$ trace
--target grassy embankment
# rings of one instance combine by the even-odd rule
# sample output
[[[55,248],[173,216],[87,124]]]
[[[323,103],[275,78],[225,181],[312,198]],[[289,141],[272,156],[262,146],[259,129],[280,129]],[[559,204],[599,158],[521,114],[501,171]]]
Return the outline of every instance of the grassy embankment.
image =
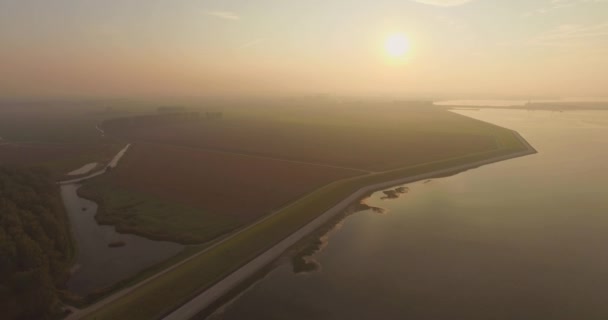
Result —
[[[60,297],[64,303],[80,308],[83,308],[112,294],[115,292],[127,287],[134,285],[141,281],[146,279],[197,253],[210,245],[211,244],[206,244],[202,245],[193,245],[187,246],[181,251],[175,255],[163,261],[141,270],[134,275],[124,279],[107,287],[98,289],[84,296],[79,296],[64,290],[60,291]]]
[[[319,215],[360,188],[382,182],[426,173],[508,154],[525,149],[511,131],[497,127],[484,126],[483,133],[493,135],[498,143],[492,150],[471,153],[467,155],[434,161],[393,170],[350,178],[332,182],[312,192],[282,209],[263,221],[228,238],[220,244],[209,249],[175,269],[160,276],[136,289],[128,295],[117,300],[88,315],[85,319],[153,319],[169,312],[229,274]]]

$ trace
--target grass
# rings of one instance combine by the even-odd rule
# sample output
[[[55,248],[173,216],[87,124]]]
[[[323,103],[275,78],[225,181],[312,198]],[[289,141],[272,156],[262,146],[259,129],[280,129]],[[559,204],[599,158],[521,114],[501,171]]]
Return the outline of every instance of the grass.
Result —
[[[108,180],[115,186],[159,197],[177,203],[181,203],[200,208],[208,212],[236,217],[241,221],[247,222],[267,213],[276,208],[299,197],[303,194],[329,182],[360,174],[361,172],[345,169],[299,163],[235,154],[231,154],[174,146],[135,143],[122,160],[121,165],[108,176]]]
[[[97,202],[99,206],[96,218],[101,224],[107,224],[116,225],[119,232],[136,234],[157,240],[169,240],[185,244],[204,243],[235,229],[242,224],[233,217],[206,212],[200,209],[174,202],[166,201],[152,195],[125,189],[110,183],[108,175],[104,175],[85,185],[79,189],[79,195]]]
[[[175,269],[141,286],[127,296],[121,298],[86,316],[85,319],[153,319],[169,312],[187,301],[203,290],[217,282],[293,232],[360,188],[380,182],[431,172],[440,169],[452,167],[515,152],[525,148],[510,131],[495,127],[493,133],[500,141],[500,147],[492,150],[411,166],[405,168],[335,181],[320,188],[285,207],[273,215],[259,223],[236,234]]]
[[[181,251],[175,255],[163,261],[142,270],[130,277],[116,283],[108,287],[102,288],[91,293],[84,297],[77,296],[65,291],[61,292],[63,301],[77,307],[82,308],[89,306],[89,305],[125,288],[127,288],[140,282],[186,259],[207,247],[209,245],[190,245],[192,246],[187,246]]]
[[[116,226],[119,231],[133,233],[153,239],[174,241],[187,244],[202,243],[240,227],[305,194],[332,181],[361,174],[361,172],[351,170],[214,152],[180,147],[145,144],[134,144],[116,169],[85,184],[78,193],[101,204],[101,208],[96,217],[99,222]]]

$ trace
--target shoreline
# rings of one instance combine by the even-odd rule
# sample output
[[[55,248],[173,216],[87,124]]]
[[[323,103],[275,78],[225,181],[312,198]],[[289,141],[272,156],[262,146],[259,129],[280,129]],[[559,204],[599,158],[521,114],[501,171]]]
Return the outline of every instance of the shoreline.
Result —
[[[109,163],[105,164],[106,165],[101,164],[101,169],[91,172],[81,177],[78,177],[71,179],[59,181],[56,182],[57,184],[62,185],[76,184],[96,177],[104,174],[110,169],[114,169],[118,164],[118,163],[131,146],[130,142],[123,148],[111,159]]]
[[[374,184],[361,188],[339,202],[270,248],[260,254],[182,305],[165,315],[162,319],[167,320],[189,319],[204,311],[245,282],[279,258],[288,250],[300,241],[320,228],[355,202],[367,194],[394,186],[461,172],[494,163],[537,153],[535,149],[516,131],[510,130],[515,136],[527,149],[520,151],[487,159],[421,174],[392,180]]]

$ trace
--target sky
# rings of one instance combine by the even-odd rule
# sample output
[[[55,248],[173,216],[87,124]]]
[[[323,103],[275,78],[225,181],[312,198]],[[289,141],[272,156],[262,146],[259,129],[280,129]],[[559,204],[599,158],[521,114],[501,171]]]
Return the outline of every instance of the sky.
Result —
[[[447,98],[505,98],[608,97],[608,0],[252,0],[0,0],[0,97],[88,97],[255,96],[329,94],[333,95]],[[394,58],[385,51],[385,40],[396,34],[404,36],[409,44],[407,54]]]

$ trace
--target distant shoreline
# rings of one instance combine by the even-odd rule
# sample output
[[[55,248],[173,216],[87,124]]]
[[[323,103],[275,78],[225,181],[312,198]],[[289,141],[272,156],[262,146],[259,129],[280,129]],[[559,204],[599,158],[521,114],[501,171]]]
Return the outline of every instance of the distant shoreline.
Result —
[[[432,102],[434,106],[452,109],[499,109],[522,110],[536,110],[559,111],[588,110],[608,110],[608,100],[603,100],[599,99],[597,100],[538,100],[536,101],[532,100],[528,101],[524,100],[456,100],[436,101]]]

